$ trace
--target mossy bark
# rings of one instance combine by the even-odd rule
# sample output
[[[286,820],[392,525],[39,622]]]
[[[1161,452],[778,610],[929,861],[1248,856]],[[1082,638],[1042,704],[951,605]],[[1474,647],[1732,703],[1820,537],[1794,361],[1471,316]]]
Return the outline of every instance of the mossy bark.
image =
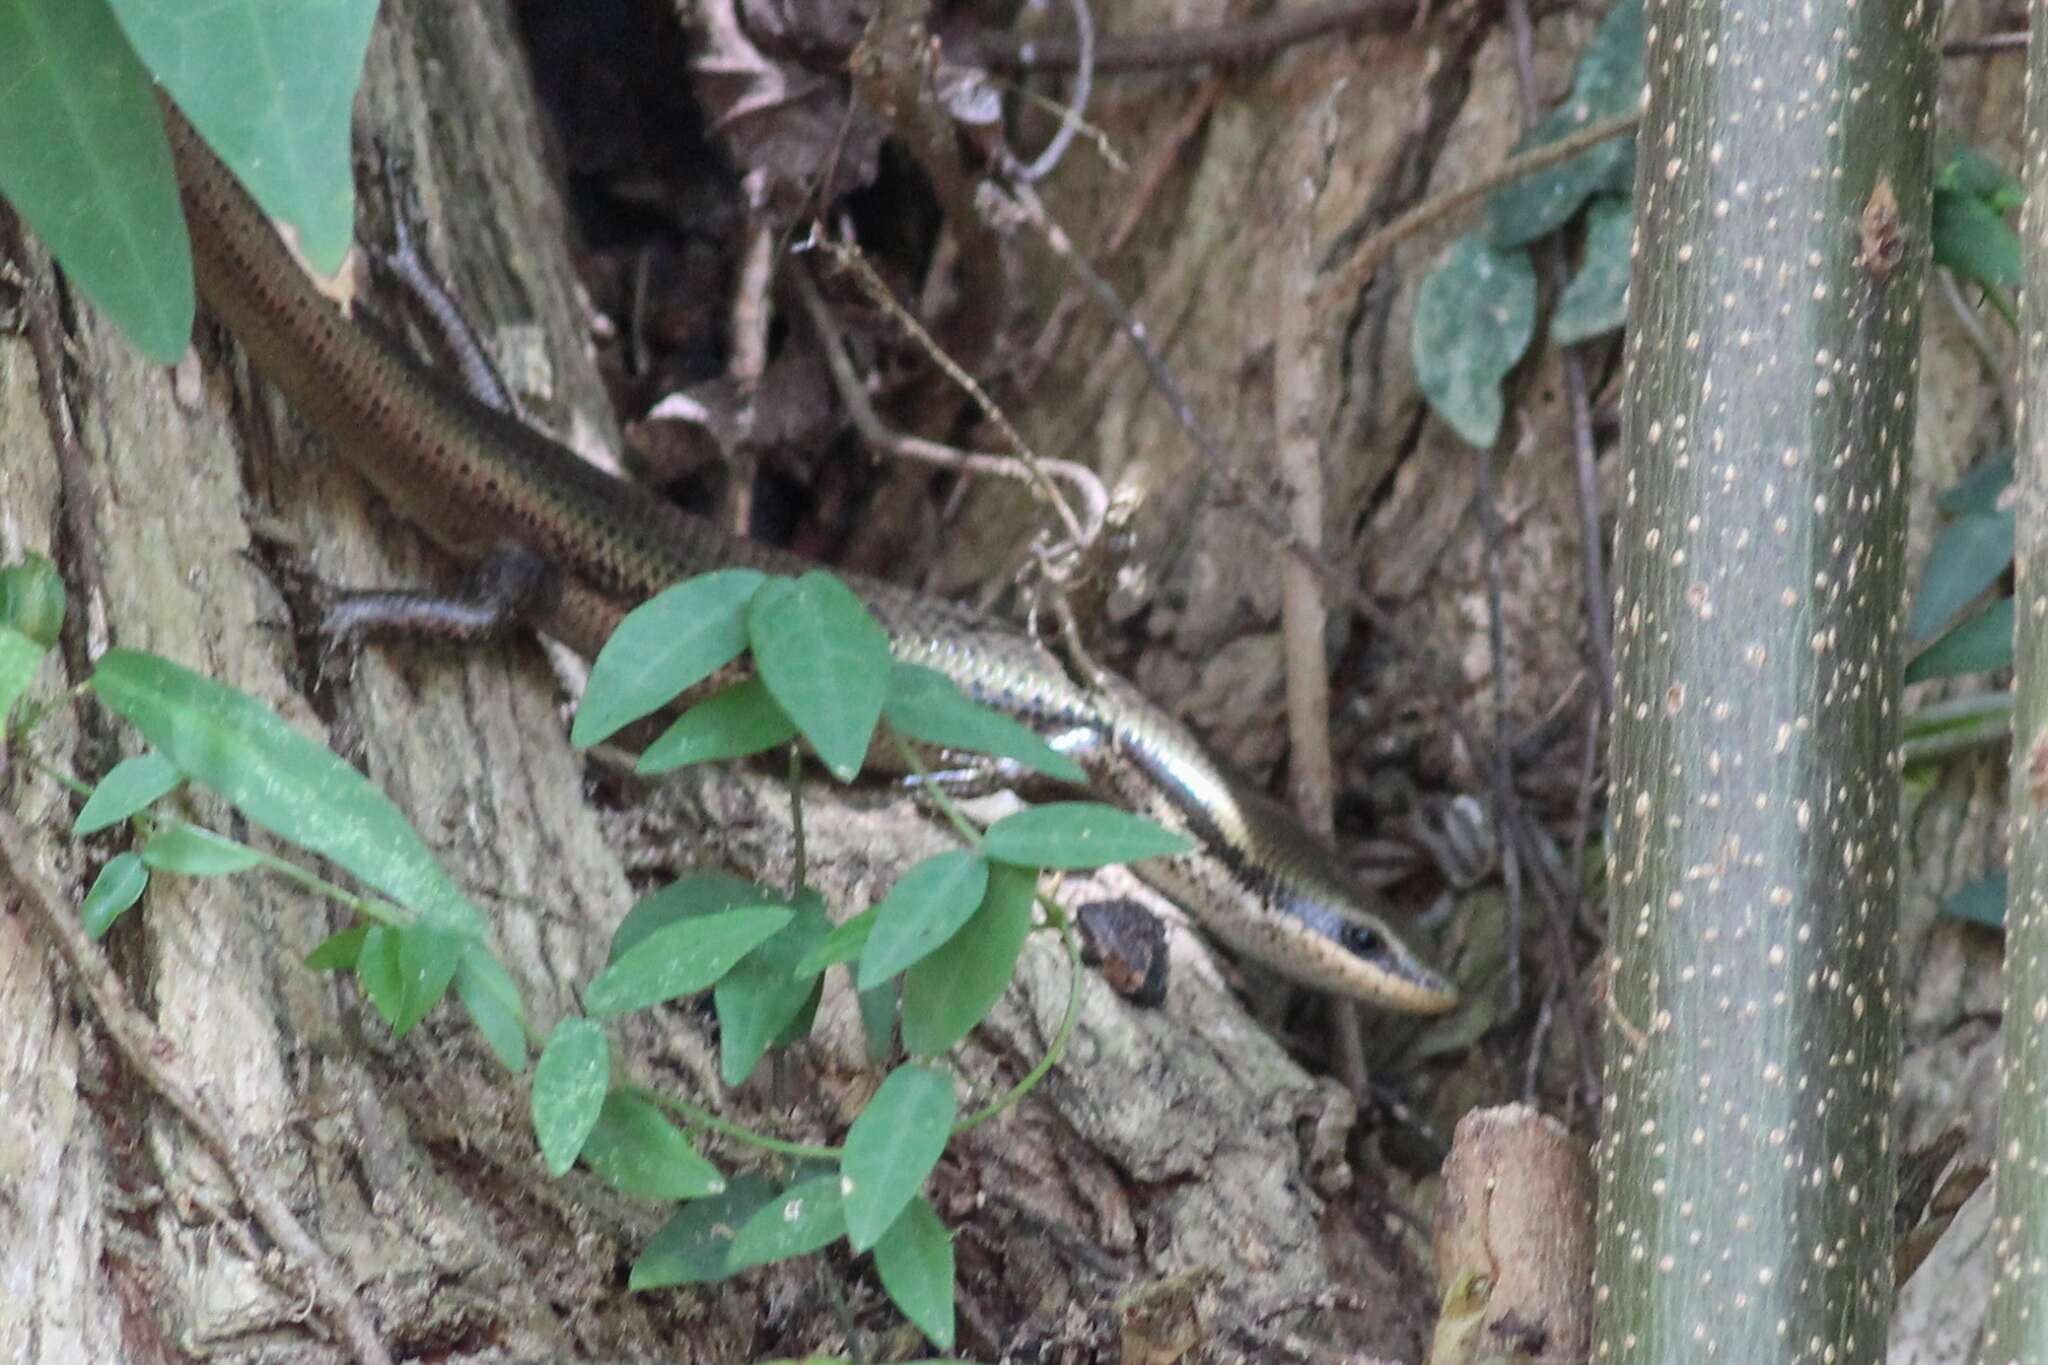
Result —
[[[1896,1178],[1890,1109],[1896,1076],[1895,943],[1900,802],[1895,767],[1905,472],[1913,426],[1921,286],[1927,265],[1935,10],[1915,0],[1788,9],[1652,2],[1647,16],[1649,93],[1640,143],[1617,574],[1607,1098],[1599,1160],[1596,1359],[1615,1362],[1699,1360],[1879,1361],[1892,1300],[1891,1216]]]

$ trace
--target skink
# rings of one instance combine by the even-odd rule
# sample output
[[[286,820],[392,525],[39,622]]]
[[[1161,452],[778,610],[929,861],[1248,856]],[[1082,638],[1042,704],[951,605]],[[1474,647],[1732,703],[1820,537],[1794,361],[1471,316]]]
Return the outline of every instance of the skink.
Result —
[[[469,563],[511,546],[539,555],[558,573],[563,591],[533,624],[582,652],[594,652],[625,611],[682,578],[733,564],[791,573],[811,566],[797,557],[736,538],[591,465],[547,436],[475,400],[373,327],[347,317],[311,283],[260,210],[180,116],[166,112],[202,299],[244,347],[252,362],[397,510],[453,556]],[[1390,930],[1328,849],[1272,800],[1225,774],[1186,728],[1118,678],[1082,684],[1031,637],[951,603],[847,574],[846,579],[890,634],[897,658],[942,670],[974,698],[1042,730],[1089,738],[1076,757],[1105,795],[1196,840],[1195,852],[1134,866],[1228,946],[1303,984],[1404,1013],[1435,1014],[1456,1004],[1456,989]]]

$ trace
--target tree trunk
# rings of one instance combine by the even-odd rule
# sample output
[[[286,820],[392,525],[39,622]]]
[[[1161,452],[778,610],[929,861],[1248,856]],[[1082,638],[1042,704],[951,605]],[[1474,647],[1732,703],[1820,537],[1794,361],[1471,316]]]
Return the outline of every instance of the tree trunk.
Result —
[[[1927,265],[1933,14],[1920,5],[1890,1],[1799,13],[1653,5],[1647,18],[1649,90],[1638,167],[1616,604],[1617,687],[1611,808],[1611,982],[1600,1182],[1598,1356],[1615,1361],[1882,1359],[1892,1298],[1898,784],[1894,770],[1905,473],[1913,426],[1921,282]]]
[[[460,657],[374,649],[345,670],[283,631],[287,567],[342,585],[446,581],[446,567],[313,440],[210,325],[201,329],[198,360],[171,374],[143,365],[89,308],[77,309],[67,394],[88,452],[89,521],[105,580],[86,602],[92,644],[150,648],[263,698],[349,756],[389,790],[495,922],[494,942],[544,1029],[598,967],[634,887],[694,866],[783,878],[791,850],[786,788],[762,775],[721,769],[664,786],[648,814],[611,814],[587,799],[585,762],[566,748],[559,687],[530,643]],[[523,1081],[509,1081],[453,1009],[396,1044],[350,985],[308,972],[300,958],[338,925],[329,909],[277,884],[246,878],[157,884],[103,949],[251,1156],[352,1281],[394,1357],[730,1361],[838,1347],[843,1299],[865,1331],[893,1327],[866,1262],[800,1262],[705,1290],[628,1295],[624,1272],[666,1211],[622,1200],[582,1174],[550,1181],[531,1142]],[[1164,1011],[1136,1012],[1089,978],[1075,1048],[1025,1111],[958,1142],[937,1176],[935,1202],[958,1232],[964,1355],[1061,1345],[1086,1359],[1139,1347],[1161,1301],[1183,1309],[1207,1355],[1227,1359],[1303,1326],[1340,1347],[1414,1357],[1428,1308],[1417,1243],[1389,1233],[1383,1191],[1346,1165],[1349,1099],[1305,1075],[1240,1011],[1197,944],[1176,933],[1172,995]],[[243,1200],[185,1129],[111,1053],[29,916],[0,915],[0,1280],[18,1289],[0,1302],[0,1358],[56,1362],[201,1354],[230,1359],[330,1361],[340,1355],[294,1267],[252,1236]],[[614,427],[594,377],[524,73],[498,8],[392,0],[373,40],[359,126],[408,156],[432,227],[424,245],[489,334],[514,320],[552,362],[543,416],[579,446],[612,446]],[[870,1088],[846,1000],[830,999],[816,1039],[774,1080],[722,1092],[702,1016],[682,1008],[619,1031],[624,1069],[796,1138],[833,1138]],[[807,786],[806,833],[814,879],[847,910],[873,901],[903,867],[944,840],[900,800]],[[0,434],[4,548],[51,552],[76,580],[83,548],[59,536],[57,484],[26,347],[0,339]],[[956,1060],[982,1092],[1013,1080],[1040,1055],[1067,1000],[1063,960],[1050,944],[1028,951],[1020,983]],[[36,874],[76,900],[112,847],[65,841],[66,799],[16,766],[8,799],[41,836]],[[97,777],[83,711],[44,755]],[[1366,1309],[1332,1313],[1317,1298],[1335,1289]]]
[[[2048,430],[2043,424],[2048,392],[2048,241],[2043,231],[2048,203],[2048,31],[2030,37],[2023,168],[2027,194],[2023,231],[2026,287],[2022,290],[2020,404],[2024,419],[2015,460],[2016,602],[2025,605],[2015,616],[2014,738],[2009,799],[2011,846],[2007,896],[2002,1086],[1998,1133],[1991,1294],[1979,1359],[1986,1365],[2013,1365],[2048,1355],[2048,1316],[2042,1312],[2043,1264],[2048,1255],[2048,1114],[2040,1098],[2048,1081],[2048,1034],[2038,1025],[2048,1005],[2048,830],[2040,819],[2048,797],[2048,620],[2040,609],[2043,580],[2048,580]]]

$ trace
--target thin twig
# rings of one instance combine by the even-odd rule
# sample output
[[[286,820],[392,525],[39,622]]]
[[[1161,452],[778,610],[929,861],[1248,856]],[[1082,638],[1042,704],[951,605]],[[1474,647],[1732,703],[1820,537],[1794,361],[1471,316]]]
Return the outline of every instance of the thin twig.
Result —
[[[340,1266],[302,1227],[278,1186],[246,1152],[243,1140],[231,1132],[210,1101],[182,1071],[183,1049],[128,1000],[124,986],[82,928],[75,911],[37,875],[25,830],[0,804],[0,871],[57,949],[109,1038],[129,1068],[184,1121],[224,1172],[242,1202],[305,1284],[311,1299],[359,1365],[391,1365],[391,1357],[376,1332],[368,1310]]]
[[[1024,221],[1033,227],[1048,247],[1086,286],[1116,322],[1145,365],[1154,386],[1202,459],[1267,533],[1327,579],[1328,570],[1319,551],[1302,540],[1287,521],[1250,488],[1244,475],[1207,431],[1153,342],[1144,324],[1127,309],[1113,287],[1080,255],[1063,229],[1051,220],[1038,196],[1027,185],[1014,186],[1014,200]]]
[[[1037,456],[1006,419],[990,418],[1019,451],[1015,456],[966,451],[893,430],[876,413],[845,349],[842,333],[807,271],[799,268],[792,274],[803,302],[820,339],[837,391],[861,437],[873,447],[896,456],[949,468],[996,475],[1031,483],[1060,518],[1077,551],[1093,545],[1107,518],[1108,496],[1095,471],[1071,461]],[[882,296],[898,321],[909,327],[942,366],[948,364],[933,342],[882,289]],[[1079,516],[1047,476],[1063,478],[1079,492],[1084,511]],[[969,389],[989,412],[993,406],[975,385]]]
[[[1254,20],[1149,34],[1104,36],[1096,46],[1095,70],[1106,75],[1218,63],[1255,64],[1289,47],[1318,38],[1358,31],[1397,31],[1411,25],[1417,12],[1416,0],[1328,0],[1319,4],[1281,10]],[[951,60],[1008,72],[1072,70],[1081,60],[1080,43],[1067,37],[1023,38],[1008,33],[982,32],[966,42]]]
[[[1436,225],[1441,220],[1506,184],[1569,159],[1597,145],[1634,131],[1640,121],[1640,110],[1633,110],[1591,123],[1565,137],[1507,159],[1471,181],[1422,202],[1360,242],[1344,260],[1326,259],[1323,269],[1328,276],[1319,293],[1334,305],[1355,296],[1371,279],[1395,247]]]
[[[1207,119],[1224,89],[1221,78],[1212,77],[1196,91],[1128,190],[1121,215],[1091,254],[1091,259],[1105,264],[1119,252],[1139,225],[1186,146]],[[1065,338],[1070,322],[1083,301],[1083,288],[1076,282],[1065,289],[1029,348],[1029,362],[1019,378],[1020,388],[1030,393]]]
[[[2012,51],[2024,51],[2028,42],[2028,31],[2020,30],[1949,39],[1942,44],[1941,53],[1942,57],[1987,56]]]

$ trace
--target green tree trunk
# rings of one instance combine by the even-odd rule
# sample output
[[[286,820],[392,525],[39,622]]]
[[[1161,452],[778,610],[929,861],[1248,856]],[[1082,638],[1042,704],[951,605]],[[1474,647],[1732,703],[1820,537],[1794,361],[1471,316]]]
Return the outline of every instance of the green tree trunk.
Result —
[[[2024,171],[2027,195],[2022,234],[2026,282],[2021,301],[2023,424],[2014,480],[2017,492],[2016,533],[2015,717],[2010,799],[2011,845],[2006,934],[2002,1088],[1998,1138],[1993,1281],[1980,1358],[1984,1365],[2004,1365],[2048,1359],[2048,1314],[2042,1301],[2043,1267],[2048,1261],[2048,1105],[2042,1097],[2048,1080],[2048,1030],[2040,1026],[2048,1007],[2048,833],[2039,816],[2048,799],[2048,620],[2039,608],[2043,582],[2048,580],[2048,387],[2048,239],[2048,57],[2048,33],[2035,31],[2029,42]]]
[[[1875,1363],[1883,1358],[1892,1299],[1891,1216],[1897,1174],[1889,1124],[1897,1056],[1894,969],[1899,801],[1896,768],[1904,483],[1913,427],[1919,306],[1927,261],[1935,9],[1906,0],[1753,7],[1714,2],[1648,9],[1648,99],[1639,145],[1616,609],[1607,1093],[1599,1167],[1596,1360]]]

